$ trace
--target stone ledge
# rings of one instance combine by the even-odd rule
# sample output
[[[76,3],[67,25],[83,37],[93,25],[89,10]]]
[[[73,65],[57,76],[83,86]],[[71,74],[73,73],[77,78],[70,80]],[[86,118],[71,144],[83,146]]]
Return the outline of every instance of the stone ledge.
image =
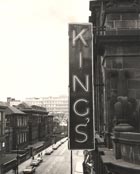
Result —
[[[118,44],[123,43],[128,43],[126,44],[135,43],[135,44],[138,43],[139,45],[140,41],[140,35],[118,35],[120,34],[116,35],[109,35],[105,34],[107,35],[99,35],[95,36],[97,37],[97,43],[100,48],[101,45],[108,44],[106,43],[110,44],[115,43],[120,43]]]
[[[118,14],[123,13],[136,13],[137,10],[137,13],[140,13],[140,7],[139,6],[135,7],[129,7],[123,6],[125,7],[116,7],[118,8],[114,7],[110,8],[106,8],[105,12],[106,14],[115,13],[120,13]]]
[[[114,172],[126,174],[132,174],[132,172],[136,174],[139,174],[140,172],[140,165],[135,164],[128,162],[125,161],[121,159],[115,159],[114,154],[112,148],[111,150],[106,148],[98,148],[99,152],[105,152],[103,153],[105,154],[100,156],[103,163],[103,165],[107,167],[109,171]]]

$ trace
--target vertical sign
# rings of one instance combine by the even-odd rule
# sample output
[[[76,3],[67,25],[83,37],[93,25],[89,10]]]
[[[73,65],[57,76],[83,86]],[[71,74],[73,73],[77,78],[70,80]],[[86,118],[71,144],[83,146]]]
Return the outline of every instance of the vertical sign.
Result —
[[[69,91],[69,145],[69,149],[73,150],[76,149],[94,149],[94,127],[93,120],[94,122],[93,115],[93,98],[92,91],[93,93],[92,86],[93,88],[92,79],[92,48],[93,50],[92,42],[93,44],[92,35],[92,24],[88,23],[86,24],[69,24]]]

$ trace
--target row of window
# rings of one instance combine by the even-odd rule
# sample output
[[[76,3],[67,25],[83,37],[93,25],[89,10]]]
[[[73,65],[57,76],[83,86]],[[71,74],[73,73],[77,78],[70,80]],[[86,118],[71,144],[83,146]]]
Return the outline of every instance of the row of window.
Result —
[[[0,136],[4,135],[5,131],[4,133],[5,129],[4,127],[6,127],[3,125],[6,125],[2,122],[0,122]]]
[[[27,141],[27,133],[25,132],[21,132],[23,133],[18,133],[17,136],[17,143],[19,144],[23,143]]]
[[[0,112],[0,136],[4,134],[5,126],[5,114],[2,112]]]
[[[27,118],[25,117],[18,117],[17,120],[17,126],[20,126],[18,127],[23,126],[27,126]]]
[[[36,102],[30,102],[28,101],[26,102],[32,105],[41,105],[41,106],[49,104],[68,104],[68,101],[48,101],[38,102],[34,101]]]
[[[3,112],[0,112],[0,121],[4,120],[3,119]]]

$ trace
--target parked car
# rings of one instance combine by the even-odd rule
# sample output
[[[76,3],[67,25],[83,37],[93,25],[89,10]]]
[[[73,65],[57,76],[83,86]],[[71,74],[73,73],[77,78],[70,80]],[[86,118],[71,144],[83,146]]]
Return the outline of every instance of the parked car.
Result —
[[[53,151],[52,145],[51,147],[48,147],[45,151],[45,155],[50,155]]]
[[[60,140],[61,144],[63,144],[66,140],[64,138]]]
[[[58,147],[62,144],[60,140],[59,142],[56,143]]]
[[[37,169],[33,166],[27,166],[23,171],[24,174],[31,174],[35,173],[35,169]]]
[[[30,165],[33,166],[38,166],[40,162],[36,159],[35,159],[33,160],[32,160]]]
[[[39,163],[43,162],[43,160],[42,156],[38,156],[36,159],[40,162]]]
[[[57,143],[52,145],[53,150],[56,150],[58,148],[58,144]]]

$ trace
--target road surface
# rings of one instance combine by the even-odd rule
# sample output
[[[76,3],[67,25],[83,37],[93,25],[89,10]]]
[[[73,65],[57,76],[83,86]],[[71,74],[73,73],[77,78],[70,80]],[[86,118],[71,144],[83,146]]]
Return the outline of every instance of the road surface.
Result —
[[[63,144],[56,150],[50,155],[44,155],[43,157],[43,161],[36,169],[36,174],[71,174],[71,165],[70,161],[71,157],[71,152],[68,148],[67,142],[66,142]],[[75,173],[75,170],[79,170],[80,171],[82,167],[83,155],[81,151],[73,151],[73,174]]]

